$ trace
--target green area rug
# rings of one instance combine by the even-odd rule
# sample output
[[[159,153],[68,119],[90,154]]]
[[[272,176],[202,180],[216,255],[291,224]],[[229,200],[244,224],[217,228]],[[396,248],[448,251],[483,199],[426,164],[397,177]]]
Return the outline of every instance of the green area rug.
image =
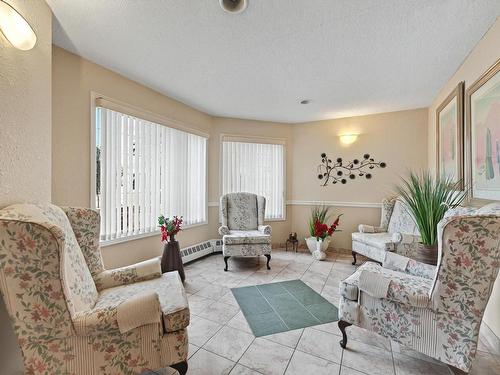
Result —
[[[231,289],[253,333],[257,337],[332,322],[338,320],[338,309],[324,298],[300,280],[287,281],[236,288]]]

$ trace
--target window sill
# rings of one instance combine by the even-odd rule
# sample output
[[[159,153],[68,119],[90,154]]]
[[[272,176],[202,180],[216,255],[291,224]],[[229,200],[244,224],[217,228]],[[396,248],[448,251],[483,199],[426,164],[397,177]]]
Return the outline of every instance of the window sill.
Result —
[[[285,222],[286,220],[286,218],[273,218],[269,219],[264,219],[265,224],[267,222]]]
[[[111,246],[117,244],[141,239],[155,236],[159,237],[161,232],[159,230],[157,231],[151,232],[123,237],[118,238],[110,240],[100,241],[100,247],[104,247]],[[203,226],[208,224],[208,221],[204,221],[199,223],[187,225],[182,229],[184,231],[193,228]]]

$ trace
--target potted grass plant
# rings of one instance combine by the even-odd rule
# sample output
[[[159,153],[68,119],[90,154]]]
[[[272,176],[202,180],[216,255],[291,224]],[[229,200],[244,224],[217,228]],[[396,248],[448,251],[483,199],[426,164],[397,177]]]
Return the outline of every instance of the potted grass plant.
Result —
[[[446,211],[452,208],[459,206],[465,199],[467,195],[466,190],[460,189],[460,181],[455,183],[451,177],[437,178],[433,178],[429,172],[426,171],[419,174],[411,172],[407,179],[402,178],[402,183],[397,187],[397,191],[404,205],[408,211],[413,217],[420,233],[421,241],[421,245],[418,249],[416,255],[417,260],[434,265],[437,263],[437,224],[443,218]]]

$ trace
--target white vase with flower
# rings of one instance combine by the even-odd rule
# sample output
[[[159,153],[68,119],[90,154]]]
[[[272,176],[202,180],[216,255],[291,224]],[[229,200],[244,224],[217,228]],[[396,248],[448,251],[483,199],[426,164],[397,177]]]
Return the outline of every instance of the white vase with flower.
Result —
[[[305,239],[308,248],[314,258],[318,260],[324,260],[326,257],[326,251],[331,241],[332,236],[337,229],[340,222],[340,216],[343,214],[339,214],[330,227],[326,223],[330,217],[329,212],[329,207],[315,207],[312,211],[309,221],[309,231],[311,236]]]

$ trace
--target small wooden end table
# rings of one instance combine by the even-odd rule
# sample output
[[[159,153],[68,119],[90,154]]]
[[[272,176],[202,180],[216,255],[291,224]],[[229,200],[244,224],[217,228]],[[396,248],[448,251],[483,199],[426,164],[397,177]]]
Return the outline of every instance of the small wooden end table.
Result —
[[[288,244],[290,243],[293,251],[297,252],[298,248],[298,243],[297,234],[295,233],[291,234],[290,234],[288,239],[286,241],[286,251],[288,251]]]

